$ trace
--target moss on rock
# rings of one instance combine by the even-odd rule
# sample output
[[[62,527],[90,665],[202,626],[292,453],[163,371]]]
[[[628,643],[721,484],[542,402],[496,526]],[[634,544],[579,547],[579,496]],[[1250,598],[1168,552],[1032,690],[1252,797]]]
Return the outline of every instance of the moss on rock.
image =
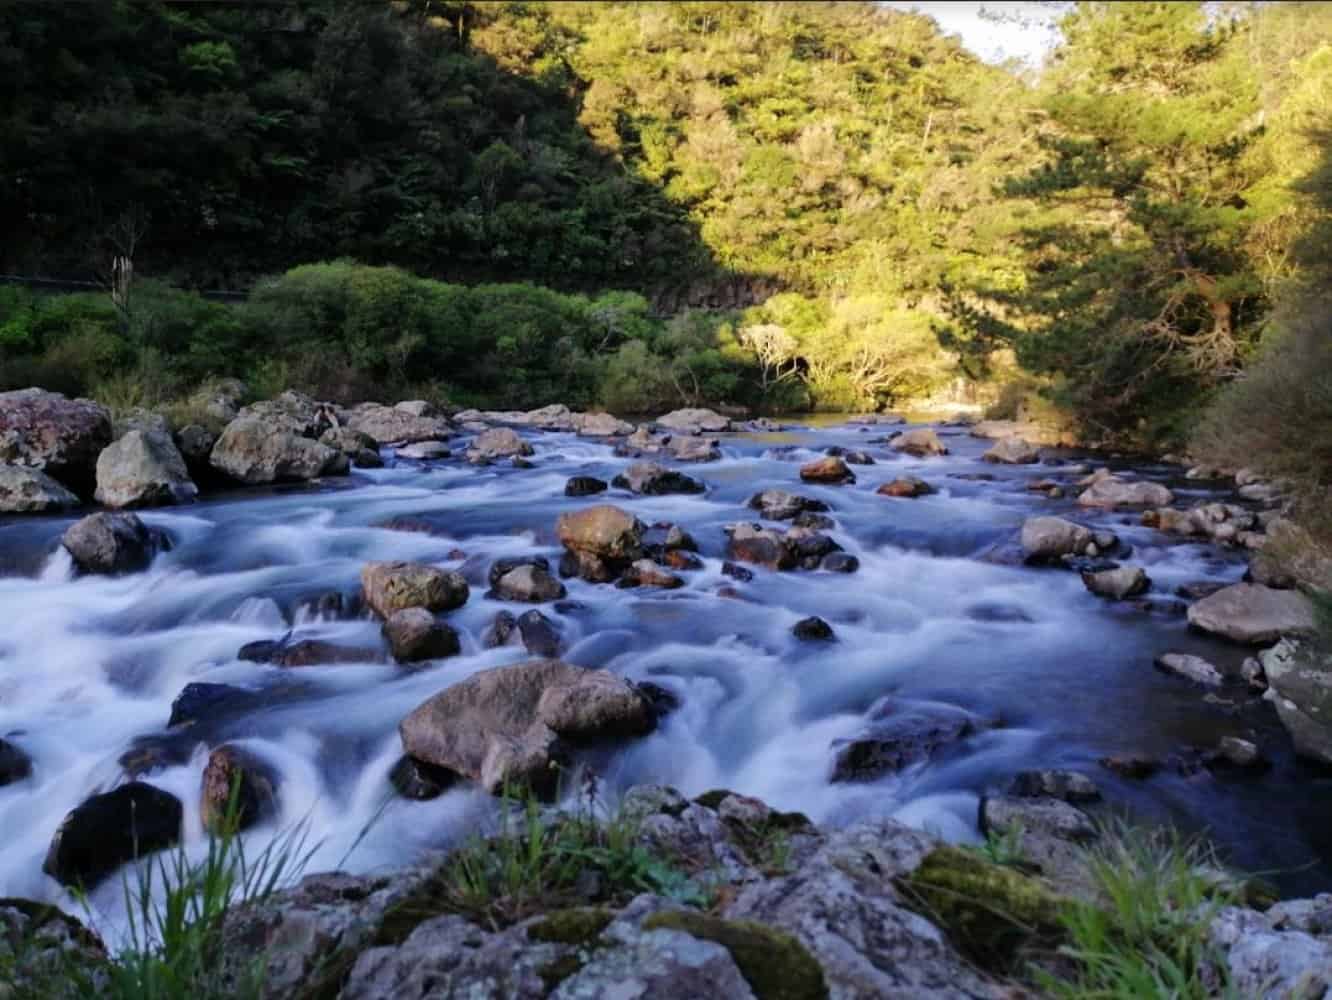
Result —
[[[578,907],[554,911],[527,928],[529,938],[539,941],[575,945],[583,945],[595,939],[614,918],[613,911],[598,907]]]
[[[1063,934],[1059,918],[1065,903],[1038,880],[1008,867],[994,864],[969,851],[953,846],[942,846],[931,852],[911,874],[896,880],[907,904],[943,928],[961,950],[982,966],[997,971],[1011,971],[1021,954],[1032,947],[1050,945]]]
[[[713,942],[726,948],[758,1000],[826,1000],[829,994],[821,967],[801,942],[789,933],[749,921],[727,920],[690,911],[669,911],[653,914],[641,924],[645,931],[661,929],[677,930],[699,939]]]

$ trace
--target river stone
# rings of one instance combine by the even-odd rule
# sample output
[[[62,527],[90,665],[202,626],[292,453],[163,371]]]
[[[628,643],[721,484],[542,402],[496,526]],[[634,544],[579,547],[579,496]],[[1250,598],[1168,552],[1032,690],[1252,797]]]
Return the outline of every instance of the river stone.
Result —
[[[303,481],[327,475],[342,475],[348,471],[349,461],[344,453],[313,440],[288,432],[276,430],[270,425],[253,418],[239,417],[226,427],[214,446],[210,458],[213,467],[236,480],[250,485],[292,481]]]
[[[287,636],[280,640],[261,640],[244,645],[237,651],[237,659],[250,662],[265,663],[284,668],[300,668],[325,665],[374,663],[384,661],[381,650],[345,645],[324,640],[311,638],[293,641]]]
[[[18,465],[0,464],[0,513],[37,513],[61,511],[79,506],[81,502],[78,496],[41,470]]]
[[[623,587],[653,587],[663,589],[677,589],[684,586],[684,580],[648,559],[636,560],[625,570],[620,582]]]
[[[622,509],[611,505],[597,505],[583,510],[561,514],[557,522],[557,533],[560,543],[570,550],[614,561],[630,561],[640,556],[642,537],[646,527],[633,516]]]
[[[467,453],[468,460],[492,460],[501,458],[533,455],[534,449],[511,428],[497,427],[484,431],[476,437]]]
[[[487,649],[497,648],[506,645],[517,628],[517,621],[515,616],[507,610],[499,611],[490,624],[482,634],[481,642],[483,647]]]
[[[798,640],[807,641],[832,640],[835,636],[832,627],[824,620],[816,616],[800,619],[792,628],[792,633]]]
[[[456,655],[462,651],[458,633],[451,626],[438,620],[432,612],[423,607],[407,607],[394,612],[384,623],[382,630],[395,660],[400,663],[413,663]]]
[[[422,441],[403,445],[394,449],[395,458],[419,461],[430,461],[448,458],[451,453],[449,446],[441,441]]]
[[[612,483],[615,487],[643,495],[695,494],[704,492],[705,486],[696,479],[675,470],[670,470],[658,464],[649,462],[640,462],[629,466],[623,473],[614,477]]]
[[[168,728],[195,723],[211,722],[223,717],[236,715],[250,710],[264,703],[266,697],[261,693],[232,685],[206,682],[193,682],[186,685],[172,702],[170,715],[167,724]]]
[[[447,420],[437,417],[416,415],[393,407],[376,406],[358,410],[347,423],[350,428],[368,435],[378,446],[415,443],[425,441],[445,441],[451,436],[451,429]]]
[[[1166,487],[1157,483],[1142,481],[1127,482],[1111,475],[1099,478],[1077,497],[1078,505],[1087,506],[1112,507],[1123,505],[1129,506],[1168,507],[1174,500],[1174,494]]]
[[[731,420],[709,409],[701,408],[685,408],[676,410],[657,418],[654,422],[660,427],[683,433],[691,434],[724,432],[731,428]]]
[[[418,801],[424,801],[436,798],[462,780],[458,775],[446,769],[433,766],[404,754],[389,771],[389,781],[398,794],[407,799]]]
[[[72,399],[37,387],[0,393],[0,463],[37,468],[78,494],[86,495],[93,489],[96,458],[112,439],[112,424],[108,411],[97,403],[84,399]]]
[[[1026,832],[1045,834],[1060,839],[1074,841],[1086,841],[1096,838],[1096,829],[1091,820],[1083,811],[1063,800],[1052,797],[1023,797],[987,796],[982,799],[979,810],[981,832],[1000,834],[1019,826]]]
[[[1213,918],[1207,932],[1208,952],[1224,965],[1230,995],[1258,1000],[1311,1000],[1332,996],[1332,934],[1315,935],[1301,929],[1279,929],[1271,912],[1265,914],[1249,909],[1227,906]],[[1214,969],[1204,966],[1204,974],[1213,981],[1219,979]]]
[[[355,459],[363,450],[378,452],[378,443],[370,435],[347,426],[327,428],[319,437],[320,442],[345,454],[351,459]]]
[[[0,898],[0,954],[3,958],[4,980],[0,984],[0,994],[8,1000],[70,1000],[77,996],[111,996],[108,957],[100,938],[76,919],[53,905],[19,898]]]
[[[189,424],[177,431],[173,439],[179,452],[192,476],[208,475],[214,472],[210,463],[210,456],[217,439],[217,434],[200,424]]]
[[[1239,583],[1222,589],[1190,606],[1187,615],[1189,623],[1192,627],[1238,642],[1258,645],[1274,642],[1286,636],[1312,634],[1315,629],[1313,606],[1308,597],[1296,590],[1280,590],[1256,584]]]
[[[461,574],[426,564],[401,561],[368,563],[361,569],[361,581],[364,598],[368,606],[385,620],[398,610],[415,607],[437,612],[446,612],[462,606],[469,598],[469,587]]]
[[[480,671],[433,696],[408,715],[399,726],[405,752],[416,759],[457,772],[496,794],[508,786],[528,787],[543,796],[554,793],[559,773],[551,766],[565,759],[561,737],[576,741],[645,735],[655,727],[655,715],[648,700],[629,682],[607,671],[582,668],[554,660],[539,660]]]
[[[486,596],[501,600],[537,603],[558,600],[567,596],[567,589],[549,574],[548,566],[529,564],[518,566],[503,574],[494,584],[492,591]]]
[[[565,483],[564,494],[569,497],[579,497],[593,495],[603,492],[609,487],[606,482],[598,478],[587,476],[576,476],[571,478]]]
[[[80,570],[86,573],[112,575],[135,572],[147,568],[161,544],[161,536],[148,528],[135,514],[99,512],[83,518],[68,528],[62,537],[62,544]]]
[[[1297,754],[1332,766],[1332,658],[1321,657],[1292,640],[1284,640],[1258,656],[1270,686],[1264,696],[1276,706],[1279,719],[1291,734]]]
[[[774,520],[791,520],[803,512],[826,512],[829,508],[825,502],[775,489],[769,489],[754,495],[748,500],[748,505],[751,509],[758,510],[765,519]]]
[[[599,437],[626,436],[634,433],[634,426],[607,413],[606,412],[575,414],[571,419],[572,425],[579,436]]]
[[[785,536],[771,529],[764,528],[760,525],[743,523],[735,526],[731,532],[727,545],[727,554],[730,559],[762,566],[775,570],[785,570],[794,568],[798,562],[796,555],[787,544]]]
[[[198,492],[188,473],[186,463],[167,432],[132,430],[102,451],[97,461],[95,499],[106,506],[116,508],[164,505],[186,502],[195,498]]]
[[[917,428],[903,433],[892,439],[889,445],[893,450],[909,454],[916,457],[939,456],[948,454],[948,449],[933,430],[928,428]]]
[[[1107,570],[1082,572],[1081,578],[1087,590],[1096,595],[1116,600],[1121,600],[1144,593],[1151,587],[1151,580],[1142,568],[1126,566]]]
[[[201,781],[200,816],[204,830],[220,835],[226,832],[229,815],[234,821],[237,832],[277,815],[277,774],[267,763],[250,751],[235,744],[222,744],[211,751]],[[234,802],[235,814],[230,814]]]
[[[910,476],[904,476],[880,485],[875,492],[880,495],[898,498],[915,498],[934,493],[934,488],[924,481],[918,478]]]
[[[1243,738],[1234,736],[1226,736],[1219,741],[1212,757],[1212,765],[1223,764],[1239,768],[1261,768],[1266,766],[1267,762],[1257,744]]]
[[[674,435],[670,439],[667,447],[674,459],[684,462],[707,462],[719,460],[722,456],[717,439],[692,436]]]
[[[538,610],[533,609],[518,617],[515,624],[524,647],[530,655],[542,658],[557,658],[562,651],[561,635],[557,626],[547,617]]]
[[[0,738],[0,787],[20,781],[28,777],[32,770],[32,761],[28,754],[12,742]]]
[[[802,481],[807,482],[833,484],[853,483],[857,480],[854,474],[842,458],[838,457],[824,457],[807,463],[800,468],[799,474]]]
[[[1225,680],[1220,670],[1202,657],[1188,654],[1170,652],[1162,654],[1155,659],[1154,663],[1161,670],[1172,673],[1198,684],[1206,686],[1220,686]]]
[[[977,719],[970,713],[956,706],[935,702],[917,702],[889,699],[873,711],[865,731],[853,738],[834,741],[835,751],[831,781],[838,782],[873,780],[933,756],[938,750],[969,737],[977,730]]]
[[[1087,528],[1066,519],[1052,516],[1039,516],[1025,519],[1021,532],[1021,544],[1028,562],[1043,562],[1056,560],[1067,555],[1082,555],[1093,541],[1093,533]]]
[[[105,793],[91,796],[66,815],[53,837],[42,870],[65,886],[83,886],[90,889],[122,864],[177,843],[181,835],[183,805],[174,795],[143,782],[132,781]]]
[[[1014,464],[1031,464],[1039,461],[1040,456],[1037,448],[1015,435],[1001,438],[986,452],[982,456],[983,460],[991,463]]]
[[[288,390],[273,399],[254,402],[241,409],[236,415],[237,419],[253,419],[265,424],[270,430],[293,434],[300,437],[315,438],[325,429],[334,424],[331,407],[297,391]]]
[[[1024,798],[1051,798],[1069,802],[1087,802],[1101,799],[1101,793],[1091,778],[1079,772],[1050,769],[1020,771],[1013,779],[1008,788],[1008,795]]]

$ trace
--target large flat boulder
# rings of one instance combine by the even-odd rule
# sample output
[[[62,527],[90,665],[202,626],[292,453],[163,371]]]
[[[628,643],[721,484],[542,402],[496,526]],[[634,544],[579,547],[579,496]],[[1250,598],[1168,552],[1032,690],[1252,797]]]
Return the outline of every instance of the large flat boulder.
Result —
[[[982,457],[984,461],[1003,464],[1031,464],[1039,461],[1040,456],[1037,448],[1020,437],[1014,436],[1008,436],[999,439]]]
[[[1145,481],[1126,481],[1112,475],[1102,477],[1091,483],[1077,498],[1078,504],[1084,506],[1109,507],[1124,506],[1167,507],[1174,501],[1174,494],[1166,487],[1157,483]]]
[[[1031,562],[1046,562],[1072,555],[1082,555],[1094,541],[1093,532],[1088,528],[1063,518],[1052,516],[1028,517],[1022,526],[1020,540],[1026,559]]]
[[[244,418],[257,420],[273,428],[302,437],[316,438],[326,429],[333,426],[332,408],[302,393],[289,390],[272,399],[254,402],[244,407],[236,414],[236,418]]]
[[[445,418],[420,415],[394,407],[376,406],[357,410],[349,420],[347,426],[372,438],[378,445],[407,444],[424,441],[445,440],[451,436],[451,426]]]
[[[112,441],[112,423],[108,411],[97,403],[84,399],[69,399],[60,394],[35,388],[0,393],[0,462],[39,469],[79,494],[87,495],[93,489],[95,465],[99,454]]]
[[[633,425],[604,412],[574,414],[570,419],[574,428],[579,435],[593,437],[627,436],[633,433],[635,429]]]
[[[81,502],[78,496],[54,479],[39,469],[16,465],[0,464],[0,513],[40,513],[64,510],[79,506]]]
[[[486,429],[476,437],[467,453],[469,459],[473,461],[489,461],[505,457],[526,456],[533,454],[533,447],[526,442],[511,428],[503,427]]]
[[[555,660],[539,660],[481,671],[431,697],[403,720],[399,729],[405,753],[414,759],[461,774],[495,794],[509,787],[527,787],[541,795],[554,792],[558,776],[556,765],[566,758],[564,741],[591,741],[638,736],[653,730],[656,715],[649,701],[633,684],[607,671],[586,669]]]
[[[710,409],[702,408],[683,408],[671,412],[657,418],[655,422],[659,427],[682,433],[692,434],[721,432],[729,430],[731,426],[730,419]]]
[[[227,425],[212,449],[210,460],[213,467],[231,478],[250,485],[307,480],[327,475],[347,474],[349,463],[346,453],[252,417],[241,416]]]
[[[187,502],[196,498],[198,491],[188,472],[185,461],[168,432],[156,430],[131,430],[101,452],[97,462],[95,499],[106,506],[116,508],[155,506]]]
[[[1286,636],[1312,634],[1315,626],[1313,606],[1308,597],[1296,590],[1280,590],[1256,584],[1239,583],[1222,589],[1190,606],[1187,617],[1192,627],[1239,642],[1258,645],[1274,642]]]

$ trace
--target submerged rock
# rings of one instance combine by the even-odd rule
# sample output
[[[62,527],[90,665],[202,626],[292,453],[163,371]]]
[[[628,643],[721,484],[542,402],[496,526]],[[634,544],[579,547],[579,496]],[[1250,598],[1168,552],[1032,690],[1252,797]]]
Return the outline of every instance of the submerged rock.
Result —
[[[502,600],[536,603],[558,600],[567,596],[567,590],[560,582],[550,575],[546,561],[542,559],[539,565],[535,563],[515,566],[493,581],[493,589],[487,596]]]
[[[649,559],[641,559],[635,561],[625,570],[621,580],[621,585],[627,587],[653,587],[663,589],[677,589],[684,586],[684,580],[678,576],[665,570]]]
[[[563,650],[560,630],[553,621],[536,609],[529,611],[518,617],[515,623],[524,648],[533,656],[544,658],[554,658],[559,656]]]
[[[1046,769],[1024,771],[1015,775],[1007,790],[1009,795],[1024,798],[1051,798],[1069,802],[1089,802],[1101,799],[1101,794],[1093,779],[1079,772],[1062,770]]]
[[[827,504],[822,501],[793,494],[778,489],[770,489],[754,495],[748,500],[748,506],[752,509],[759,511],[763,518],[771,520],[790,520],[805,512],[825,512],[829,509]]]
[[[1286,636],[1312,635],[1315,626],[1312,602],[1303,594],[1294,590],[1280,590],[1256,584],[1239,583],[1222,589],[1190,606],[1187,613],[1189,624],[1199,630],[1222,636],[1237,642],[1257,645],[1276,641]]]
[[[28,777],[32,770],[32,761],[28,754],[12,742],[0,738],[0,787],[20,781]]]
[[[816,616],[811,616],[797,622],[792,628],[793,635],[798,639],[804,641],[824,641],[834,639],[834,630],[826,621]]]
[[[176,844],[181,836],[183,805],[174,795],[143,782],[133,781],[105,793],[91,796],[66,815],[53,837],[42,870],[63,885],[92,888],[122,864]]]
[[[150,529],[135,514],[99,512],[82,519],[68,528],[62,538],[62,544],[80,570],[86,573],[112,575],[136,572],[145,569],[163,546],[164,536]]]
[[[591,670],[552,660],[537,661],[480,671],[435,695],[406,717],[399,727],[405,752],[414,758],[459,773],[495,794],[508,786],[531,788],[536,794],[549,795],[555,790],[559,773],[552,766],[568,759],[563,740],[582,741],[640,736],[654,729],[655,715],[648,700],[629,682],[604,670]]]
[[[398,761],[389,772],[389,781],[401,797],[417,801],[424,801],[436,798],[463,780],[460,776],[444,768],[437,767],[404,755]]]

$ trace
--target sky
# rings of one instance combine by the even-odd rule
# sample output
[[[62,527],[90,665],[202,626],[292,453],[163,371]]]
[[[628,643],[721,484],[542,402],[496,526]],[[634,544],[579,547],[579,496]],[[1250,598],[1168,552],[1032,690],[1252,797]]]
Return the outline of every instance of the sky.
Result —
[[[994,63],[1014,56],[1035,67],[1058,35],[1052,23],[1056,15],[1050,4],[1015,2],[940,2],[936,0],[891,0],[886,6],[923,13],[934,18],[946,33],[960,35],[964,45],[979,56]],[[982,10],[998,13],[1006,19],[998,22],[981,17]]]

